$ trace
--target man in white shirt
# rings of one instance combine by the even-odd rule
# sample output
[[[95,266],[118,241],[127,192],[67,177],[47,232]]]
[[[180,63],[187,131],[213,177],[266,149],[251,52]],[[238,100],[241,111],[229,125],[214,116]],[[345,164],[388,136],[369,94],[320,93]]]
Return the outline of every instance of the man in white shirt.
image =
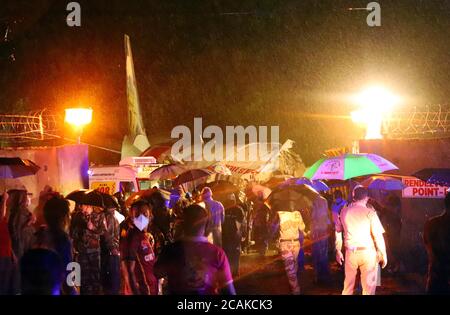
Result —
[[[384,229],[374,209],[367,206],[368,196],[368,190],[363,187],[356,187],[353,193],[354,198],[353,203],[343,208],[340,215],[340,219],[336,228],[336,260],[342,265],[344,258],[342,251],[342,233],[344,233],[345,259],[345,273],[344,287],[342,293],[344,295],[352,295],[354,289],[357,271],[360,270],[361,274],[361,283],[363,291],[363,295],[374,295],[376,289],[378,276],[377,274],[379,261],[384,269],[387,263],[386,249],[383,235]]]

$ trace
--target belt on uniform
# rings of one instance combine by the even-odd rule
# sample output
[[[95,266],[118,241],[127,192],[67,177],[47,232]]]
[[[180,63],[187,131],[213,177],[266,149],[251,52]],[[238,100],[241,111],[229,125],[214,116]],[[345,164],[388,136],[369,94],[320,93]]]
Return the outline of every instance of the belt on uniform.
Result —
[[[280,242],[290,242],[299,241],[299,239],[280,239]]]
[[[375,249],[372,247],[358,247],[348,248],[348,247],[345,249],[353,252],[356,251],[364,250]]]

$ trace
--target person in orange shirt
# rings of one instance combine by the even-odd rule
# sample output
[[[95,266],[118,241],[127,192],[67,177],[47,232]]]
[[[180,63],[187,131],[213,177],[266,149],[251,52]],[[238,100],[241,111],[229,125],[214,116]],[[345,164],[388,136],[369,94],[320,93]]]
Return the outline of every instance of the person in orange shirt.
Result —
[[[380,261],[384,269],[387,264],[387,259],[386,248],[383,236],[384,229],[375,210],[371,207],[367,206],[368,196],[368,190],[361,186],[354,188],[353,197],[353,202],[342,209],[336,229],[336,259],[340,265],[345,262],[345,274],[344,287],[342,293],[344,295],[352,295],[354,290],[358,268],[361,273],[361,283],[363,291],[363,295],[374,295],[376,289],[378,277],[378,264]],[[345,255],[345,261],[342,251],[342,233],[344,237]]]

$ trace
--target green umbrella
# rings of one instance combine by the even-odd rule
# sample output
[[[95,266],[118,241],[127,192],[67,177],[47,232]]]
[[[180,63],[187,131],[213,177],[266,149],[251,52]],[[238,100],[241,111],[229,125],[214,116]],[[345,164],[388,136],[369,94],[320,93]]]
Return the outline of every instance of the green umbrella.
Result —
[[[391,170],[397,169],[399,168],[389,161],[375,154],[345,154],[340,156],[320,159],[307,169],[303,176],[312,180],[331,180],[329,179],[345,180],[365,175],[376,174]]]

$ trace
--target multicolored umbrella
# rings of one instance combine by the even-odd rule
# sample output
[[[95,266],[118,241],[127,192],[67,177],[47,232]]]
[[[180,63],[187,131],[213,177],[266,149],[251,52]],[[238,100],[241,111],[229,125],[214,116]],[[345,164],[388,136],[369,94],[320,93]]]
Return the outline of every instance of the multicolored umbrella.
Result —
[[[425,168],[413,174],[413,176],[418,178],[429,183],[438,185],[443,186],[450,187],[450,168]]]
[[[23,159],[16,157],[12,158],[6,157],[2,157],[0,160],[0,178],[15,178],[32,175],[36,174],[40,168],[40,167],[33,162],[27,159]]]
[[[179,175],[186,171],[186,170],[183,166],[176,164],[168,164],[160,167],[154,170],[150,173],[149,179],[152,180],[167,180],[176,178]]]
[[[345,154],[340,156],[321,159],[308,168],[304,174],[304,177],[314,180],[320,179],[323,180],[336,179],[341,180],[345,180],[360,176],[381,173],[390,170],[398,169],[399,168],[389,161],[375,154]]]

